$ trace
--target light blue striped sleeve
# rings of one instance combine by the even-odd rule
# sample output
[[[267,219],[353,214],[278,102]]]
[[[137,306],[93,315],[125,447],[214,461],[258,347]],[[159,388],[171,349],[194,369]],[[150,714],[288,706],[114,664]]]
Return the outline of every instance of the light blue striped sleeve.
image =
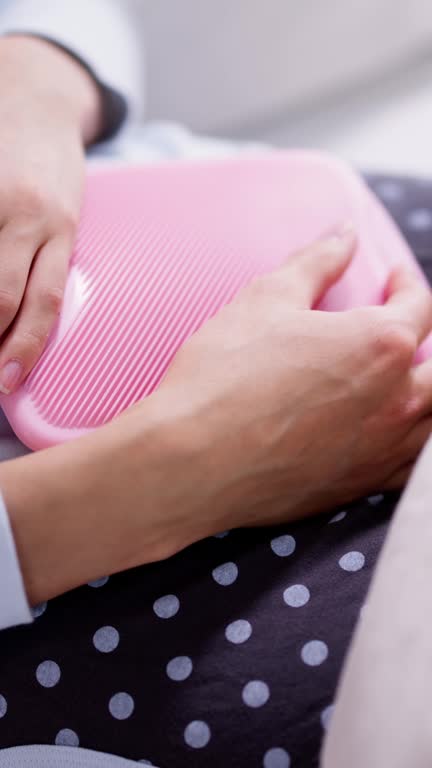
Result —
[[[33,619],[29,604],[26,595],[20,567],[10,523],[3,497],[0,492],[0,630],[16,625],[30,623]]]

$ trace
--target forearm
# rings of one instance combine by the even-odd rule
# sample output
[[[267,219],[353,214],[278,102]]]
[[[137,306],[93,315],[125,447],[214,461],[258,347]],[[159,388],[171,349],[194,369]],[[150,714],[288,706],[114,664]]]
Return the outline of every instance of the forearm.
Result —
[[[432,623],[428,608],[432,577],[431,543],[432,537],[431,497],[432,493],[431,467],[432,459],[432,442],[429,441],[396,512],[354,640],[343,675],[330,731],[324,751],[323,768],[356,768],[386,766],[393,768],[429,768],[432,760],[432,734],[430,724],[430,692],[432,677]]]
[[[0,466],[0,486],[7,506],[27,594],[31,604],[36,604],[98,577],[164,558],[210,532],[210,526],[203,514],[203,501],[196,490],[199,479],[188,456],[182,423],[159,407],[156,398],[149,398],[140,408],[139,421],[132,413],[82,439],[5,463]],[[176,434],[175,445],[168,435]]]

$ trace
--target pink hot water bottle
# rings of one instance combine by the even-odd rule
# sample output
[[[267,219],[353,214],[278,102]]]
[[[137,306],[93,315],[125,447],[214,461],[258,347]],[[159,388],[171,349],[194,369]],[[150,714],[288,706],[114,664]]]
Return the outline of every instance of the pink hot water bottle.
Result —
[[[399,263],[415,265],[414,257],[389,215],[358,175],[339,161],[315,152],[289,151],[242,156],[238,158],[215,161],[101,169],[88,174],[82,218],[71,263],[62,312],[42,357],[20,389],[13,396],[1,396],[0,402],[16,434],[31,448],[40,448],[78,436],[106,422],[157,387],[177,351],[184,341],[255,276],[273,270],[291,253],[320,236],[334,232],[346,220],[352,221],[358,234],[358,246],[353,262],[341,280],[329,291],[319,308],[338,311],[357,306],[382,303],[388,272]],[[421,348],[418,360],[432,354],[432,338],[428,338]]]

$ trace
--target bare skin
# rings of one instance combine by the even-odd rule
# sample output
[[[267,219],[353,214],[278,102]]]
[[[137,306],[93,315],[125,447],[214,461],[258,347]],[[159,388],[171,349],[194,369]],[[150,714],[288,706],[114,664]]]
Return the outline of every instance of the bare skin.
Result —
[[[84,176],[84,147],[94,140],[100,129],[100,95],[91,77],[72,57],[50,44],[37,39],[15,36],[0,39],[0,158],[1,176],[0,199],[0,335],[4,335],[0,349],[0,391],[7,394],[15,390],[37,361],[60,311],[69,260],[79,217]]]
[[[353,232],[311,246],[272,275],[257,280],[190,339],[178,355],[159,390],[109,424],[83,439],[0,465],[0,484],[10,515],[30,602],[39,602],[99,576],[170,556],[190,543],[228,527],[276,523],[313,514],[373,490],[395,487],[403,483],[431,428],[432,364],[410,367],[417,347],[432,326],[431,294],[415,277],[401,272],[391,278],[387,305],[341,313],[321,313],[309,309],[348,266],[355,244]]]

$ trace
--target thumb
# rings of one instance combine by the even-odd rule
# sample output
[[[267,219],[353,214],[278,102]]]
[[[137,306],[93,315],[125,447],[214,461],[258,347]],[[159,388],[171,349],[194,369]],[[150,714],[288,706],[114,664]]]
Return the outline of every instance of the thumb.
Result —
[[[301,308],[310,308],[317,304],[326,292],[343,274],[351,262],[356,247],[356,235],[352,226],[348,224],[343,227],[339,233],[328,238],[317,241],[291,256],[277,272],[287,285],[288,293],[288,300],[295,306]]]

